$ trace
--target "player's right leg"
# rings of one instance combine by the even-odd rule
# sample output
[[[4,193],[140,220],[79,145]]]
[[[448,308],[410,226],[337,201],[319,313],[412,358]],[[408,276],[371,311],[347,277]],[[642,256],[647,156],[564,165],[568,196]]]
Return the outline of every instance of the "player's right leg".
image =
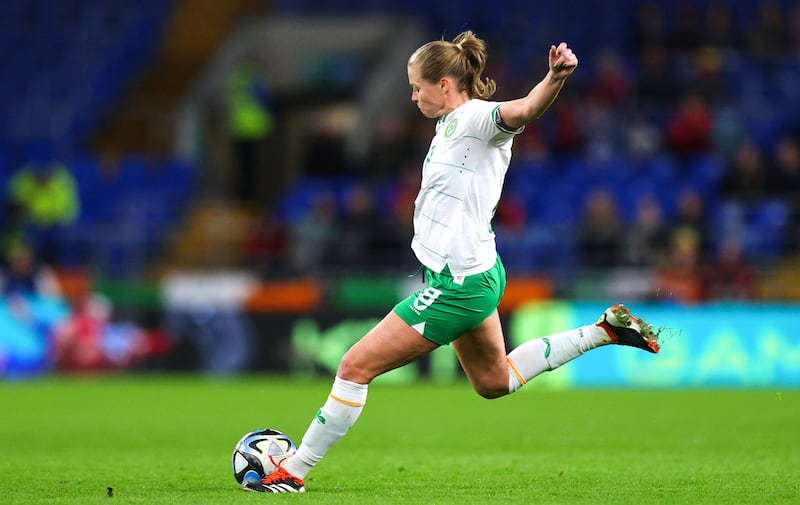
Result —
[[[635,347],[653,353],[658,353],[660,349],[658,333],[653,330],[651,325],[645,321],[630,314],[630,309],[621,305],[614,305],[606,310],[595,325],[603,328],[613,343]]]
[[[478,394],[488,399],[493,399],[508,394],[509,375],[510,371],[508,366],[503,332],[498,313],[496,310],[477,327],[467,332],[452,343],[462,368],[474,389]]]
[[[653,331],[652,327],[642,319],[631,315],[630,310],[619,304],[605,310],[596,324],[580,327],[526,342],[511,351],[508,356],[509,376],[509,392],[514,392],[529,380],[546,371],[552,370],[594,348],[609,344],[615,344],[635,347],[656,354],[660,349],[657,332]]]
[[[498,315],[494,313],[475,328],[465,333],[452,343],[464,371],[477,393],[487,398],[495,398],[514,392],[529,381],[543,372],[555,369],[591,349],[608,344],[617,344],[635,347],[654,353],[659,352],[658,335],[648,323],[631,315],[628,309],[620,305],[615,305],[604,311],[597,323],[530,340],[524,343],[506,355],[503,334]]]

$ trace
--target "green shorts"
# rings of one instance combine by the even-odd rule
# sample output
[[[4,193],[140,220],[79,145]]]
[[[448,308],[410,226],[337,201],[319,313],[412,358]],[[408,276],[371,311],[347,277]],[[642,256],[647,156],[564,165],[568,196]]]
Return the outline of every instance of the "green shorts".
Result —
[[[428,340],[440,345],[449,344],[465,333],[475,328],[494,312],[499,304],[506,285],[506,275],[504,267],[498,255],[495,265],[486,272],[464,277],[462,283],[458,285],[446,265],[442,273],[436,273],[426,267],[422,267],[427,277],[428,285],[398,303],[393,309],[396,314]]]

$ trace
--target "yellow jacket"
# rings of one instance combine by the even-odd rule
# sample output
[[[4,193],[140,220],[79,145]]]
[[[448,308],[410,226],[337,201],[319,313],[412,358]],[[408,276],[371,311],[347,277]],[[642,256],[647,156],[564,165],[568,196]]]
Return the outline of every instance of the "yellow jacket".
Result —
[[[25,166],[12,177],[9,187],[10,199],[24,211],[26,220],[32,223],[41,225],[66,224],[73,222],[79,214],[79,203],[75,180],[65,166],[59,163],[53,163],[47,170],[48,177],[42,178],[39,174],[39,170],[29,166]]]

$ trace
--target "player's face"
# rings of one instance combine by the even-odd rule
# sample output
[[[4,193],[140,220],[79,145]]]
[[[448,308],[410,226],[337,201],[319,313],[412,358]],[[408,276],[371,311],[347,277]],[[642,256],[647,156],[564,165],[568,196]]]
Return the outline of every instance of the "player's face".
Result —
[[[425,80],[420,76],[415,65],[408,66],[408,77],[412,92],[411,99],[418,107],[423,115],[428,118],[437,118],[443,116],[444,102],[444,94],[441,86],[437,83],[432,83]]]

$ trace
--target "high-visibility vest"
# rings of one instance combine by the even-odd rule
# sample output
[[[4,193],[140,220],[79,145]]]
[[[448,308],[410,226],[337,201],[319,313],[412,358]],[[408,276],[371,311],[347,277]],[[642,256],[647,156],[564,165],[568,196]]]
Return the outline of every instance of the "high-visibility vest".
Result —
[[[11,179],[9,187],[9,195],[11,200],[22,206],[25,211],[27,220],[37,224],[46,225],[71,222],[77,217],[79,210],[79,204],[75,182],[67,168],[57,163],[49,168],[52,173],[44,183],[39,182],[35,169],[29,166],[24,167]]]
[[[255,76],[246,69],[240,68],[233,71],[228,78],[229,124],[229,130],[232,136],[237,139],[255,139],[264,137],[272,131],[273,119],[267,107],[262,103],[257,90],[257,82]]]

